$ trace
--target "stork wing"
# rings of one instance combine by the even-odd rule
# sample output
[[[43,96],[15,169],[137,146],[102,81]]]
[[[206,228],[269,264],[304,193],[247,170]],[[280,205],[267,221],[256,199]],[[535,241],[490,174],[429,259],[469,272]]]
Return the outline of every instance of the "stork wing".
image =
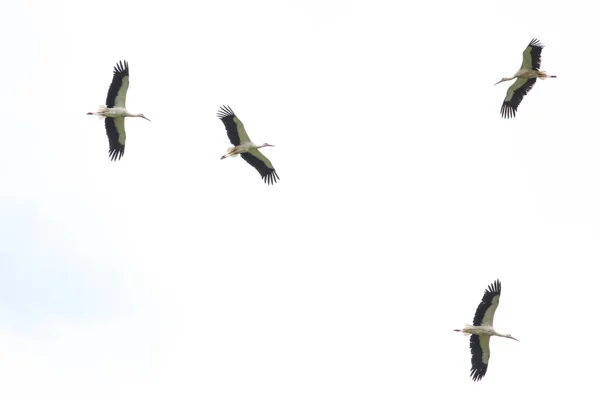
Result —
[[[269,159],[264,156],[259,150],[254,149],[247,152],[241,153],[241,157],[256,169],[257,169],[265,183],[270,184],[276,183],[279,178]]]
[[[129,82],[129,70],[127,61],[119,61],[114,69],[113,79],[108,92],[106,102],[106,106],[109,108],[117,107],[121,108],[125,108],[126,98]]]
[[[472,353],[471,363],[472,365],[470,375],[474,381],[478,381],[486,375],[490,353],[490,347],[489,349],[490,336],[486,335],[471,335],[470,341],[471,355]]]
[[[125,135],[124,119],[123,117],[115,118],[105,118],[105,127],[109,142],[109,156],[112,161],[120,159],[124,154],[126,134]]]
[[[226,128],[227,133],[230,141],[234,146],[238,146],[242,143],[250,141],[243,124],[237,117],[229,106],[221,106],[220,110],[217,113],[217,117],[221,119]]]
[[[541,61],[541,52],[544,47],[539,40],[534,38],[523,52],[523,59],[520,70],[529,69],[538,71],[540,67]]]
[[[536,82],[536,78],[527,79],[525,78],[518,78],[508,89],[503,104],[501,108],[501,114],[503,118],[510,118],[514,117],[519,106],[523,98],[531,89]]]
[[[493,320],[495,312],[498,306],[501,292],[501,284],[499,280],[497,280],[488,286],[476,311],[473,323],[474,326],[493,326]]]

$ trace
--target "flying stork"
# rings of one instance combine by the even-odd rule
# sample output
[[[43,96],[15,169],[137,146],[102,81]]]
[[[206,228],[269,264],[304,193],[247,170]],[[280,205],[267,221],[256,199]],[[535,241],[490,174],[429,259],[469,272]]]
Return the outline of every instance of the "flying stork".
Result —
[[[273,145],[266,143],[259,145],[254,144],[249,138],[243,124],[237,117],[229,106],[221,106],[216,116],[221,119],[226,129],[230,141],[233,146],[227,149],[227,153],[220,158],[223,159],[230,157],[235,157],[239,154],[242,158],[256,169],[260,174],[265,183],[270,184],[276,183],[279,178],[269,159],[262,154],[258,149],[265,147],[274,147]]]
[[[124,124],[125,117],[139,117],[151,121],[142,114],[135,114],[129,113],[126,109],[126,97],[129,84],[129,70],[127,61],[119,61],[116,65],[114,69],[113,79],[107,94],[106,104],[99,107],[97,112],[88,112],[87,115],[98,115],[101,119],[105,118],[105,127],[109,142],[109,156],[112,161],[120,159],[124,154],[126,134]]]
[[[541,60],[541,52],[544,47],[539,40],[534,38],[523,52],[523,60],[519,71],[511,77],[502,78],[496,85],[502,82],[518,79],[508,88],[501,110],[501,115],[505,118],[511,118],[515,116],[517,109],[523,98],[535,84],[537,78],[543,79],[550,78],[556,78],[556,75],[549,75],[544,71],[539,71]]]
[[[501,334],[495,331],[493,324],[493,320],[495,312],[498,306],[501,292],[501,282],[497,280],[488,286],[478,307],[473,321],[473,325],[467,325],[462,329],[456,329],[453,331],[462,332],[466,335],[471,334],[470,341],[471,355],[471,371],[470,375],[474,381],[478,381],[485,376],[487,370],[490,354],[490,350],[489,345],[491,336],[496,336],[508,338],[519,341],[509,334]]]

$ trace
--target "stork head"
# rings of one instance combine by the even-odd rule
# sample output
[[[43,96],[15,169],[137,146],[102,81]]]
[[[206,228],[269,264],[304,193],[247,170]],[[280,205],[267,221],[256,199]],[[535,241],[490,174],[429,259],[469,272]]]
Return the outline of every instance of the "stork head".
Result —
[[[267,143],[263,143],[263,145],[259,147],[262,147],[260,148],[267,147],[274,147],[276,146]]]
[[[494,86],[500,83],[511,80],[511,78],[505,78],[507,77],[503,78],[499,81],[494,84]]]
[[[151,120],[150,120],[142,114],[138,114],[137,116],[144,119],[150,121],[151,123]]]
[[[514,340],[521,342],[517,339],[515,338],[511,335],[511,334],[507,334],[506,337],[511,339]]]

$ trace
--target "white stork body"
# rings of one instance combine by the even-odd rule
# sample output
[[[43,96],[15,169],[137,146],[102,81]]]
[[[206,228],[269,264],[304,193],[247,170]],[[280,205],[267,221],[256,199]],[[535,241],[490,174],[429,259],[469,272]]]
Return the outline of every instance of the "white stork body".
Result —
[[[543,46],[538,39],[533,39],[528,46],[523,52],[523,59],[522,64],[518,72],[511,77],[503,78],[494,85],[515,79],[517,80],[508,88],[501,110],[502,117],[506,118],[510,118],[514,117],[519,106],[523,98],[531,89],[535,83],[537,78],[543,79],[550,78],[556,78],[556,75],[549,75],[544,71],[539,70],[541,63],[541,53]]]
[[[261,146],[257,145],[251,141],[246,141],[237,146],[229,147],[226,154],[220,158],[223,159],[229,157],[235,157],[242,153],[248,152],[254,149],[259,149],[259,148],[271,146],[272,145],[264,144]]]
[[[109,156],[113,161],[121,158],[124,154],[126,134],[124,124],[124,118],[129,117],[139,117],[151,121],[142,114],[133,114],[128,112],[125,106],[127,92],[129,84],[129,71],[127,61],[117,63],[115,67],[113,77],[107,96],[106,105],[101,105],[96,112],[88,112],[87,115],[95,115],[105,119],[105,125],[106,131],[109,141]]]
[[[472,354],[471,361],[472,365],[470,375],[474,381],[478,381],[486,375],[490,354],[489,344],[491,336],[496,336],[519,340],[508,334],[503,334],[496,332],[493,326],[493,320],[495,312],[498,306],[501,292],[501,282],[497,280],[489,285],[476,311],[472,326],[467,324],[463,329],[456,329],[453,331],[462,332],[466,335],[471,335],[470,341],[471,353]]]
[[[259,149],[265,147],[275,147],[267,143],[260,145],[253,143],[249,138],[246,132],[243,124],[237,117],[229,106],[222,106],[217,113],[217,117],[221,119],[226,128],[228,136],[233,147],[228,148],[226,154],[220,158],[223,159],[230,157],[235,157],[239,155],[247,162],[255,168],[260,174],[265,183],[270,184],[276,183],[279,178],[269,159],[262,154]]]
[[[96,115],[101,118],[108,118],[141,117],[147,119],[141,114],[133,114],[129,113],[126,109],[121,107],[117,107],[109,108],[103,105],[99,107],[97,112],[91,112],[87,115]]]

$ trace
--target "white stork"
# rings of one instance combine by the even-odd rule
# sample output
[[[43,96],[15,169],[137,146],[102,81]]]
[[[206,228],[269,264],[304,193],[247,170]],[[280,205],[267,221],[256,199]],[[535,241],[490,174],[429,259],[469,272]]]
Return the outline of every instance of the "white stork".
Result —
[[[519,340],[508,334],[501,334],[495,331],[493,324],[493,320],[495,312],[498,306],[501,292],[501,282],[497,280],[488,286],[478,307],[473,321],[473,325],[467,325],[462,329],[456,329],[453,331],[462,332],[466,335],[471,334],[470,343],[471,352],[472,356],[471,361],[471,371],[470,375],[474,381],[478,381],[485,376],[487,370],[490,354],[490,350],[489,345],[491,336],[496,336]]]
[[[105,127],[109,142],[109,157],[114,161],[120,159],[124,154],[126,134],[124,124],[124,117],[139,117],[151,121],[142,114],[135,114],[129,113],[126,109],[126,97],[129,84],[129,71],[127,61],[119,61],[114,69],[114,73],[112,82],[109,88],[105,105],[100,106],[97,112],[88,112],[87,115],[97,115],[101,118],[105,118]]]
[[[534,38],[523,52],[523,60],[519,71],[511,77],[503,78],[494,85],[510,80],[517,79],[508,89],[501,110],[502,117],[507,118],[511,118],[515,116],[517,109],[523,98],[535,84],[537,78],[543,79],[550,78],[556,78],[556,75],[549,75],[544,71],[539,71],[541,60],[541,52],[544,47],[539,40]]]
[[[217,117],[221,119],[226,129],[230,141],[233,146],[227,149],[227,153],[220,158],[235,157],[240,154],[242,158],[256,169],[260,174],[265,183],[270,184],[274,184],[279,178],[269,159],[262,154],[258,149],[265,147],[274,147],[273,145],[266,143],[259,145],[254,144],[249,138],[243,124],[237,117],[229,106],[222,106],[217,113]]]

